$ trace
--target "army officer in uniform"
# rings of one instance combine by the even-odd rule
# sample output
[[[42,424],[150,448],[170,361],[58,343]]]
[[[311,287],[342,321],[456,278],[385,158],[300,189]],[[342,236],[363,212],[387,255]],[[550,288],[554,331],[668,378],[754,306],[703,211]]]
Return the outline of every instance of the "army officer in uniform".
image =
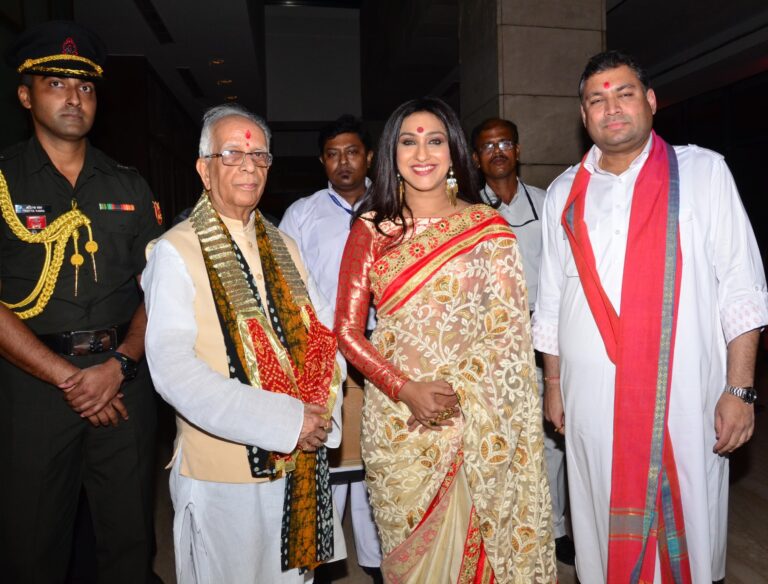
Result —
[[[94,33],[71,22],[47,22],[23,33],[7,51],[7,61],[22,75],[17,93],[21,105],[31,113],[33,137],[0,154],[0,211],[0,445],[0,563],[5,581],[17,583],[50,583],[64,581],[79,495],[83,486],[90,505],[96,538],[99,582],[147,583],[151,576],[152,520],[151,492],[155,421],[153,393],[143,354],[146,316],[137,277],[144,267],[144,245],[161,233],[161,216],[147,185],[135,170],[119,165],[89,143],[86,137],[95,119],[97,82],[101,79],[106,47]]]

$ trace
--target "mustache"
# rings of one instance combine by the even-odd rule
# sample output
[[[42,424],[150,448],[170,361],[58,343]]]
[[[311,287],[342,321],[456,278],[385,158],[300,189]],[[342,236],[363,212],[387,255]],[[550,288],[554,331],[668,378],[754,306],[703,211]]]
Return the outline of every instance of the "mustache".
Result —
[[[622,122],[629,123],[630,119],[626,116],[622,116],[620,117],[616,117],[612,119],[608,120],[604,120],[600,125],[602,128],[606,127],[611,124],[618,122]]]

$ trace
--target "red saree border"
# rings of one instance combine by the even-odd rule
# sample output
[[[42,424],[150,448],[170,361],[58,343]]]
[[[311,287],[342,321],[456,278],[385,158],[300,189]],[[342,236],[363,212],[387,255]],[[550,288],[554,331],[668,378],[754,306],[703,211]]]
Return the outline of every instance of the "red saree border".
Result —
[[[413,568],[422,558],[434,536],[434,528],[426,524],[442,503],[448,506],[449,502],[445,502],[445,497],[453,486],[458,473],[464,462],[463,451],[459,450],[432,500],[418,523],[413,529],[406,539],[384,556],[381,564],[381,568],[387,582],[398,584],[403,581],[402,576]],[[398,571],[391,570],[393,565],[406,568]],[[422,546],[416,545],[418,541],[422,542]],[[435,520],[441,519],[435,515]]]
[[[464,546],[464,553],[458,579],[457,584],[493,584],[495,580],[494,572],[488,560],[479,526],[479,522],[474,505],[471,511],[470,521]]]
[[[463,450],[459,450],[455,459],[452,463],[434,498],[433,498],[421,519],[413,531],[418,530],[432,513],[446,495],[453,483],[459,471],[463,464],[464,460]]]
[[[498,213],[488,214],[476,224],[454,236],[446,238],[435,225],[430,225],[426,230],[389,253],[401,253],[404,246],[422,245],[426,248],[431,247],[420,257],[414,257],[413,262],[399,273],[385,288],[381,295],[378,311],[384,314],[390,314],[397,310],[424,287],[437,272],[447,263],[458,256],[469,252],[477,245],[487,240],[499,238],[516,238],[505,221]],[[465,215],[469,208],[463,213],[445,219],[462,222],[468,219]],[[430,240],[437,241],[430,247]],[[387,253],[379,260],[386,260]]]

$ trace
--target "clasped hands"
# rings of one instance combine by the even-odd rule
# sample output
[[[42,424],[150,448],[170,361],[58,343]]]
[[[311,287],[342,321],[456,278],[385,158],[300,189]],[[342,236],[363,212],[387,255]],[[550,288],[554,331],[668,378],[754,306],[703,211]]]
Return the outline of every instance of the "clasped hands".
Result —
[[[90,422],[94,426],[117,426],[121,418],[127,421],[128,413],[122,400],[123,394],[119,392],[123,379],[120,363],[115,359],[110,358],[103,363],[79,370],[57,385],[64,393],[64,398],[72,409]]]
[[[443,426],[452,426],[454,417],[460,416],[459,399],[449,383],[442,380],[424,382],[408,381],[402,386],[397,398],[408,406],[412,414],[408,421],[408,428],[411,432],[417,428],[421,431],[430,430],[440,431]]]
[[[307,452],[314,452],[326,442],[330,431],[332,427],[332,421],[323,417],[327,414],[327,410],[322,406],[306,403],[304,403],[304,419],[297,445],[300,450]]]

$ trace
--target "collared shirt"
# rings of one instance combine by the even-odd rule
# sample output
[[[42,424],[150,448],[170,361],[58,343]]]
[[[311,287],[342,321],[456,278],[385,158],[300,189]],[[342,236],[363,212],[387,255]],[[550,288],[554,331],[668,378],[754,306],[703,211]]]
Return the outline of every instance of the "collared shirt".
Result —
[[[768,297],[760,255],[753,232],[729,169],[720,155],[696,146],[676,146],[680,178],[680,201],[679,224],[684,267],[680,301],[681,315],[698,306],[700,324],[715,314],[726,343],[743,333],[763,326],[768,322]],[[591,175],[586,199],[584,216],[602,285],[615,308],[619,311],[631,204],[636,181],[650,150],[650,138],[642,151],[623,173],[616,175],[600,168],[601,151],[594,145],[585,159],[585,168]],[[550,185],[543,218],[543,249],[539,283],[541,291],[533,321],[534,342],[537,350],[558,355],[559,318],[564,310],[572,315],[574,301],[581,297],[580,287],[571,285],[579,280],[571,250],[559,221],[578,168],[578,164],[567,170]]]
[[[84,248],[89,239],[86,228],[79,228],[78,249],[84,260],[77,273],[77,296],[75,296],[75,269],[69,261],[74,252],[72,240],[67,241],[63,262],[53,294],[43,313],[24,321],[37,334],[104,328],[129,321],[142,299],[136,278],[145,265],[144,249],[147,243],[161,234],[162,229],[157,220],[149,187],[136,170],[120,165],[87,143],[84,165],[74,187],[56,168],[35,136],[0,154],[0,168],[6,179],[17,216],[25,227],[41,229],[72,208],[73,201],[90,220],[93,237],[99,248],[94,255],[97,279],[93,272],[91,256]],[[19,302],[35,288],[45,260],[44,245],[21,242],[13,233],[5,221],[0,220],[0,299],[6,302]]]
[[[522,259],[528,292],[529,306],[533,310],[537,299],[539,271],[542,247],[541,230],[541,219],[546,192],[542,189],[524,184],[518,177],[518,186],[516,194],[508,204],[502,202],[497,209],[510,225],[517,238]],[[494,204],[499,198],[487,184],[481,191],[481,197],[487,204]]]
[[[316,281],[318,287],[331,306],[335,309],[339,272],[343,253],[350,228],[350,224],[355,207],[351,207],[333,188],[329,181],[328,187],[295,202],[287,209],[279,225],[280,229],[294,239],[298,246],[307,269]],[[366,178],[366,189],[372,182]]]

